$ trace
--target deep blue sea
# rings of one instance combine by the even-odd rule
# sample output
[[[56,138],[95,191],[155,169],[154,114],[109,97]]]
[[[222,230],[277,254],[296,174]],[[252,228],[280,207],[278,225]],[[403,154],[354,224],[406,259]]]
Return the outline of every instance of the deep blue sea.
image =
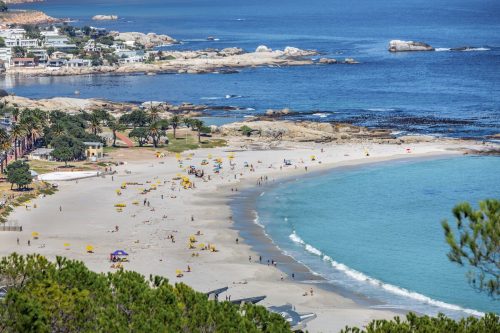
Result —
[[[335,170],[321,176],[287,182],[263,191],[257,202],[258,222],[281,249],[336,285],[361,293],[392,306],[430,314],[442,312],[455,317],[473,314],[477,311],[500,313],[500,301],[493,301],[487,295],[478,293],[470,287],[465,276],[467,269],[450,262],[446,255],[450,249],[445,241],[441,221],[448,219],[451,225],[455,224],[451,210],[458,203],[468,201],[476,207],[479,201],[488,198],[500,198],[500,157],[460,157],[417,162],[402,161],[395,163],[374,165],[345,170]]]
[[[121,101],[167,101],[240,106],[242,111],[213,112],[209,121],[222,123],[265,112],[269,108],[288,108],[303,113],[295,118],[323,121],[346,121],[360,125],[389,128],[402,132],[483,138],[500,131],[500,0],[351,0],[268,1],[208,0],[48,0],[44,3],[18,6],[41,9],[53,16],[74,19],[77,26],[94,25],[112,30],[166,33],[183,42],[171,49],[188,49],[238,47],[251,51],[262,44],[272,48],[296,47],[321,51],[321,56],[339,58],[353,57],[362,63],[351,66],[343,65],[245,69],[239,74],[98,76],[4,79],[0,86],[22,96],[37,98],[73,95],[77,89],[84,98],[95,97]],[[325,176],[284,184],[262,196],[257,208],[261,222],[278,245],[314,270],[336,283],[388,303],[427,313],[445,311],[453,316],[463,314],[458,307],[481,311],[499,311],[498,304],[471,290],[466,282],[464,270],[448,262],[440,221],[451,216],[451,207],[463,200],[474,202],[489,197],[500,198],[500,160],[493,157],[462,158],[370,167],[348,171],[334,171]],[[388,42],[393,39],[424,41],[438,48],[438,52],[390,54],[387,50]],[[111,22],[93,22],[89,19],[95,14],[117,14],[121,19]],[[448,49],[463,46],[475,47],[471,52],[453,52]],[[217,41],[207,41],[207,36],[214,36]]]
[[[75,19],[75,25],[95,25],[115,30],[166,33],[180,40],[184,44],[172,47],[186,49],[240,47],[250,51],[263,44],[275,49],[290,46],[319,50],[323,56],[339,58],[353,57],[362,63],[355,66],[344,65],[248,69],[233,75],[217,75],[100,76],[23,79],[7,79],[0,85],[22,96],[33,97],[73,96],[77,89],[82,97],[99,97],[125,101],[167,101],[239,106],[245,110],[231,113],[231,120],[262,112],[270,108],[288,108],[305,113],[298,117],[326,121],[347,121],[361,125],[393,128],[400,131],[466,137],[479,137],[500,132],[500,19],[500,2],[496,0],[388,0],[384,1],[362,0],[345,1],[335,0],[285,1],[189,0],[91,0],[81,1],[47,0],[47,2],[21,6],[24,8],[38,8],[53,16]],[[390,39],[426,41],[442,52],[391,54],[386,50]],[[96,14],[117,14],[121,20],[110,22],[94,22],[89,19]],[[451,52],[446,49],[461,46],[476,47],[473,52]],[[228,117],[228,113],[218,112],[212,116]],[[207,36],[214,36],[218,41],[206,41]],[[238,98],[226,99],[229,94]]]

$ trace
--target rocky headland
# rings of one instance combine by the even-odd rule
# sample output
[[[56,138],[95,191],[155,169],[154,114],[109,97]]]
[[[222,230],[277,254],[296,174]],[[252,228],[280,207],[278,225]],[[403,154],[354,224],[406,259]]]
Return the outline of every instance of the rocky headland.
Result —
[[[133,42],[136,44],[144,46],[146,49],[150,49],[156,47],[174,44],[179,42],[177,40],[167,35],[153,33],[151,32],[146,34],[138,32],[123,32],[113,31],[109,33],[117,40],[120,40],[126,42]]]
[[[40,24],[55,23],[62,22],[63,20],[52,17],[40,11],[25,11],[18,10],[14,11],[8,11],[10,12],[0,14],[0,24],[12,24],[19,25],[28,24],[32,25]]]
[[[293,66],[310,65],[314,63],[309,57],[318,54],[313,50],[303,50],[292,47],[288,47],[282,50],[247,52],[239,48],[228,48],[220,50],[213,49],[190,51],[163,51],[163,55],[169,59],[152,63],[138,63],[124,64],[117,66],[104,66],[72,68],[68,67],[53,68],[41,67],[28,68],[12,67],[5,72],[10,75],[41,76],[57,76],[103,74],[152,73],[179,73],[196,74],[211,73],[228,70],[253,67],[270,66],[276,67],[285,66]]]

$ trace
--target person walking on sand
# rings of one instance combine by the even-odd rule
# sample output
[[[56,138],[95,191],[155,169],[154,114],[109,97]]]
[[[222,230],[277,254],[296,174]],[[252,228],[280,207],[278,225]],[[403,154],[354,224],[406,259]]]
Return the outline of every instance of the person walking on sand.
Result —
[[[147,201],[146,197],[143,202],[143,206],[145,206],[147,202]]]
[[[262,263],[262,256],[259,256],[259,263]]]
[[[27,242],[28,246],[32,245],[31,244],[29,239]]]
[[[18,237],[17,240],[17,245],[20,245],[20,241]]]
[[[60,212],[62,212],[62,206],[59,207]]]
[[[239,239],[237,237],[236,239],[236,244],[240,243],[239,242]]]
[[[310,295],[313,296],[313,288],[310,288]]]
[[[251,262],[252,258],[253,257],[249,256],[249,262]]]

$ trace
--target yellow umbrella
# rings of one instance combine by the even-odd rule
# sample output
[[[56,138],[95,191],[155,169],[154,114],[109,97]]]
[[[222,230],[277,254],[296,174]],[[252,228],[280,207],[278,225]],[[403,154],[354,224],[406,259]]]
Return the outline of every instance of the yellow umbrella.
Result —
[[[38,239],[39,235],[39,233],[37,232],[32,232],[32,237],[36,239]]]
[[[208,154],[207,158],[210,159],[212,159],[212,154]]]
[[[178,269],[176,271],[176,277],[180,277],[179,278],[183,276],[183,274],[182,270]]]
[[[93,253],[94,249],[95,248],[91,245],[87,245],[86,248],[86,252],[89,253]]]
[[[64,243],[64,246],[66,250],[69,250],[70,244],[68,243]]]

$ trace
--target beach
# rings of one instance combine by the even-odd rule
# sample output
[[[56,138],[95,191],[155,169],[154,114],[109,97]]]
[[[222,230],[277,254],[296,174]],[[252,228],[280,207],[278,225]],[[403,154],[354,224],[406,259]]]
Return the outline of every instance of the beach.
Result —
[[[229,203],[231,198],[247,188],[254,187],[259,181],[269,184],[290,177],[297,177],[337,167],[343,167],[408,158],[414,159],[437,156],[451,156],[463,153],[462,149],[481,146],[473,142],[440,140],[430,143],[416,143],[409,146],[390,144],[347,144],[281,143],[271,150],[264,147],[248,149],[235,140],[228,147],[198,150],[184,153],[180,156],[169,155],[164,158],[154,158],[154,151],[143,151],[139,154],[130,154],[125,150],[119,150],[112,155],[114,161],[125,163],[114,168],[116,175],[57,182],[59,190],[56,194],[35,200],[26,207],[18,207],[9,218],[9,223],[17,223],[23,227],[22,233],[6,232],[0,233],[0,256],[16,253],[38,253],[52,259],[59,255],[81,260],[92,270],[104,272],[112,271],[109,254],[118,249],[126,251],[131,259],[122,266],[128,270],[134,270],[146,276],[151,274],[165,276],[173,283],[182,282],[202,292],[228,286],[229,290],[220,299],[229,296],[233,299],[265,295],[264,306],[291,304],[300,312],[314,312],[319,317],[307,324],[310,332],[336,332],[347,325],[363,326],[373,319],[390,318],[401,313],[400,309],[385,309],[374,301],[363,301],[362,297],[351,297],[332,288],[321,288],[321,280],[290,259],[263,257],[260,263],[255,239],[248,243],[239,231]],[[188,174],[183,170],[191,165],[203,170],[206,181],[189,174],[195,188],[184,189],[177,178]],[[213,173],[214,158],[222,158],[222,168],[219,174]],[[200,250],[200,244],[215,247],[216,251]],[[195,238],[194,249],[188,249],[192,234]],[[297,270],[296,279],[292,279],[290,267]],[[125,204],[121,212],[117,212],[116,204]],[[276,260],[276,267],[267,264],[267,260]],[[143,189],[157,188],[146,194],[141,194]],[[93,246],[93,253],[86,253],[87,245]],[[32,232],[39,232],[39,239],[33,239]],[[178,270],[183,270],[183,277],[177,278]],[[292,165],[286,167],[283,163],[286,158]],[[116,192],[126,182],[126,188]],[[209,161],[209,165],[202,165],[203,160]]]

